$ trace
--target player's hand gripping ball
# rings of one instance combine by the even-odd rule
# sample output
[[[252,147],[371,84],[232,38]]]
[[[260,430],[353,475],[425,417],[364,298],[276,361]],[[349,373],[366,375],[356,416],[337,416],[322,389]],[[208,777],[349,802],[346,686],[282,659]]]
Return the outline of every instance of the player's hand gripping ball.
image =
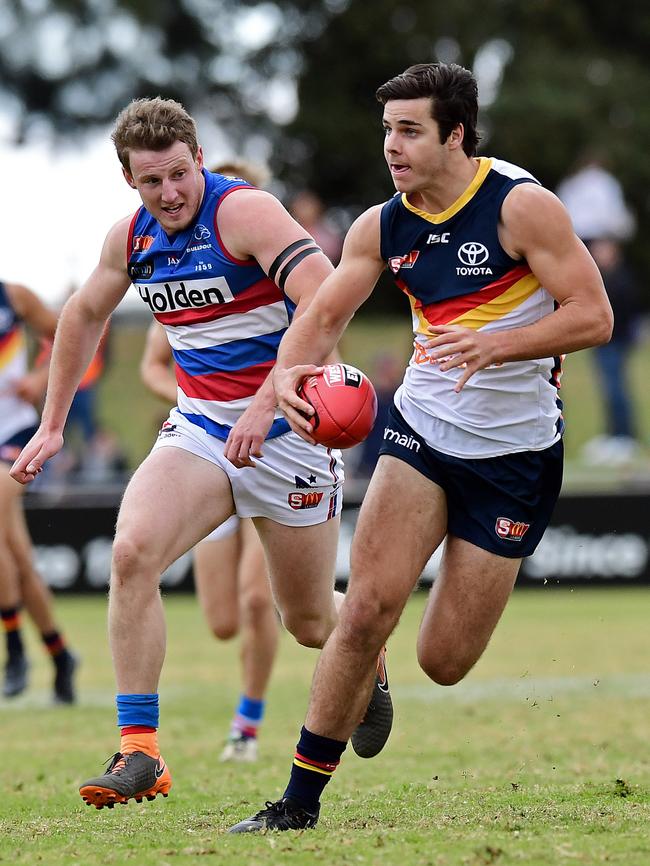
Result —
[[[311,435],[319,444],[335,448],[349,448],[362,442],[369,434],[375,422],[377,411],[377,398],[373,385],[363,372],[348,364],[334,364],[325,366],[320,374],[306,377],[303,381],[298,392],[300,397],[312,405],[316,413],[310,418],[313,428]]]

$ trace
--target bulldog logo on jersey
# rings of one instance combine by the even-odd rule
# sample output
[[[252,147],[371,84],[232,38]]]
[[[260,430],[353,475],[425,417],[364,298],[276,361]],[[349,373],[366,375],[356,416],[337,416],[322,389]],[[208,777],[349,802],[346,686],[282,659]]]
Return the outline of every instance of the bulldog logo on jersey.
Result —
[[[413,267],[420,254],[418,250],[412,250],[411,252],[403,256],[397,256],[389,258],[388,263],[390,269],[395,275],[402,268],[409,269]]]

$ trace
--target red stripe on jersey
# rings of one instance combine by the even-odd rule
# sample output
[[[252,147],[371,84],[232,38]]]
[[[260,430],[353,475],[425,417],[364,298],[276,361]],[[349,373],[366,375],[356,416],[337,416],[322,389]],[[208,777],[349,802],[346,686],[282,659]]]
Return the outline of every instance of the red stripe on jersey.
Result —
[[[128,231],[126,256],[127,266],[133,251],[133,238],[135,226],[136,221],[143,207],[141,206],[133,215],[130,222]]]
[[[4,349],[8,344],[9,346],[19,333],[19,329],[17,324],[14,324],[11,329],[5,334],[0,337],[0,350]]]
[[[422,311],[425,318],[432,324],[446,324],[465,313],[494,299],[506,291],[519,280],[531,273],[529,265],[522,265],[514,268],[498,280],[489,284],[477,291],[457,297],[425,305],[419,300],[415,300],[415,308]],[[405,285],[400,284],[400,288],[408,294],[412,294]]]
[[[275,362],[267,361],[241,370],[220,372],[196,376],[189,376],[176,364],[176,376],[178,384],[187,397],[198,399],[221,401],[229,401],[248,397],[255,394],[268,375]]]
[[[256,265],[259,263],[254,258],[244,259],[235,258],[227,248],[220,234],[217,222],[218,209],[225,199],[234,191],[244,189],[251,189],[251,186],[243,184],[232,187],[225,191],[219,199],[215,208],[213,221],[213,225],[218,242],[224,255],[233,263],[245,266]]]
[[[237,295],[234,300],[224,304],[214,304],[204,307],[178,310],[166,313],[154,313],[155,318],[163,325],[189,325],[213,321],[229,315],[246,313],[256,308],[272,304],[284,299],[283,294],[268,277],[264,278],[253,284]]]

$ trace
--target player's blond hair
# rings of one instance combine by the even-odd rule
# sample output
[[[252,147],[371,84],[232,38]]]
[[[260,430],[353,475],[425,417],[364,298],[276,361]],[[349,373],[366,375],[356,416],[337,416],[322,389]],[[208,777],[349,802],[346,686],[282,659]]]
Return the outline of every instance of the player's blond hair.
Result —
[[[241,178],[256,187],[262,187],[270,180],[270,171],[266,165],[250,162],[244,159],[236,158],[232,158],[218,163],[210,168],[210,171],[224,175]]]
[[[116,120],[112,136],[118,157],[124,168],[130,171],[129,154],[131,150],[164,150],[180,140],[188,145],[193,158],[197,156],[198,146],[195,122],[182,105],[175,100],[157,97],[134,100],[120,112]]]

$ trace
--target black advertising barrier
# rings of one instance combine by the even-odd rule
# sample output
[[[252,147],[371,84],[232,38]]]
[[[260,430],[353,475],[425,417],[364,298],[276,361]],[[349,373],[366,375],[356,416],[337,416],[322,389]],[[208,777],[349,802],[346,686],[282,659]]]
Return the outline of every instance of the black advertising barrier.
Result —
[[[650,491],[618,494],[563,494],[558,502],[552,522],[534,556],[524,562],[518,581],[519,586],[554,585],[627,585],[650,584]],[[30,493],[26,498],[26,514],[35,547],[36,566],[52,589],[72,591],[106,590],[109,578],[111,545],[122,487],[118,486],[94,492],[65,491],[60,493]],[[348,577],[349,550],[359,507],[359,499],[349,495],[343,513],[336,572],[337,581],[344,583]],[[191,554],[186,554],[163,575],[161,583],[165,591],[192,589]],[[435,578],[441,549],[432,558],[423,572],[421,583],[428,586]]]

